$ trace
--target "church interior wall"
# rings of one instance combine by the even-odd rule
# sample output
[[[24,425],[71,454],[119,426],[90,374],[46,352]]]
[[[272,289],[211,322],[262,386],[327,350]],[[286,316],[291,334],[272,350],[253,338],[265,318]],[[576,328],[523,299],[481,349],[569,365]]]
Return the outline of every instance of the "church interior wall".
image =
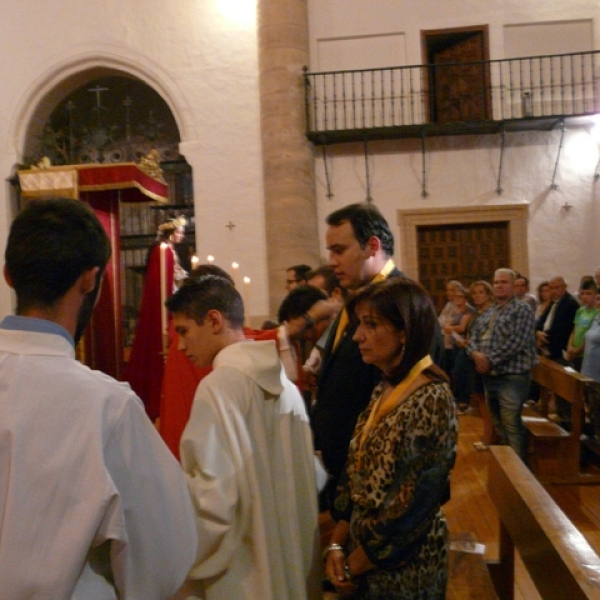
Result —
[[[48,76],[63,64],[65,78],[78,70],[81,57],[111,58],[144,75],[146,81],[164,89],[183,133],[180,148],[194,172],[197,253],[202,261],[209,253],[226,269],[235,261],[240,264],[238,276],[251,278],[250,314],[267,315],[268,303],[266,249],[260,135],[256,11],[256,2],[180,0],[172,3],[125,0],[81,0],[74,11],[72,3],[62,0],[41,3],[24,0],[5,9],[0,25],[3,47],[0,72],[4,85],[0,103],[0,166],[7,179],[21,159],[26,125],[18,120],[36,109],[25,106]],[[556,272],[579,273],[593,269],[600,261],[600,240],[592,231],[598,213],[594,172],[599,150],[591,141],[589,124],[567,129],[557,175],[558,190],[550,190],[560,132],[509,134],[504,159],[501,196],[496,195],[500,140],[494,136],[427,139],[426,198],[422,198],[422,168],[420,142],[412,140],[369,144],[372,197],[393,224],[397,209],[415,206],[465,206],[499,202],[529,203],[530,274],[535,282]],[[555,51],[568,51],[583,37],[578,33],[547,36],[547,25],[569,24],[574,32],[589,31],[585,43],[598,47],[600,1],[477,0],[454,5],[433,0],[400,3],[394,0],[365,0],[308,0],[311,69],[351,67],[358,58],[365,58],[360,67],[421,63],[420,30],[488,24],[491,59],[519,51],[511,37],[529,27],[546,52],[548,43],[564,44]],[[320,251],[324,260],[324,217],[336,207],[366,198],[364,158],[361,145],[331,148],[330,172],[334,198],[327,198],[323,163],[317,148],[315,155]],[[3,248],[15,207],[7,184],[0,200],[0,244]],[[10,312],[11,296],[4,283],[0,287],[0,314]]]
[[[600,153],[591,132],[594,122],[568,123],[555,177],[556,190],[551,188],[560,142],[560,131],[507,133],[500,186],[503,192],[497,195],[501,140],[499,135],[426,138],[425,183],[423,187],[423,160],[420,140],[370,142],[367,146],[371,197],[392,224],[398,209],[475,206],[526,202],[529,206],[529,273],[533,285],[556,274],[564,274],[572,291],[577,288],[580,275],[592,273],[600,261],[600,240],[595,232],[598,216],[599,185],[594,176]],[[549,53],[563,53],[598,49],[600,2],[537,2],[533,0],[495,2],[488,0],[451,4],[428,0],[402,3],[386,0],[377,1],[377,11],[365,0],[309,0],[311,71],[365,68],[422,64],[420,31],[477,25],[489,25],[490,59]],[[327,167],[332,198],[328,197],[327,179],[321,151],[315,152],[320,238],[324,239],[324,219],[328,213],[350,202],[364,201],[367,196],[364,144],[340,144],[327,147]],[[322,243],[321,255],[327,257]],[[421,195],[424,186],[428,196]]]

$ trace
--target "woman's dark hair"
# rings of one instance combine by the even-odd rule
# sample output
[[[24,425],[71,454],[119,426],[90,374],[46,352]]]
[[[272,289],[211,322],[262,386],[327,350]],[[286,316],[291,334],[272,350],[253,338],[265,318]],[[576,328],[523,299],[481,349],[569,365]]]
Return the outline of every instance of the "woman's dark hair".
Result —
[[[395,385],[404,379],[415,365],[423,358],[428,355],[435,332],[435,313],[430,299],[427,293],[419,284],[412,280],[400,277],[394,277],[379,283],[372,284],[360,289],[350,301],[347,308],[349,314],[355,319],[355,312],[358,305],[365,303],[375,311],[377,315],[389,321],[394,329],[405,332],[405,340],[402,359],[399,365],[390,373],[385,374],[384,379]],[[435,378],[447,380],[445,374],[437,367],[433,365],[428,370]]]
[[[549,282],[547,281],[542,281],[537,287],[537,292],[538,300],[541,304],[542,300],[541,295],[541,291],[543,287],[549,287]]]

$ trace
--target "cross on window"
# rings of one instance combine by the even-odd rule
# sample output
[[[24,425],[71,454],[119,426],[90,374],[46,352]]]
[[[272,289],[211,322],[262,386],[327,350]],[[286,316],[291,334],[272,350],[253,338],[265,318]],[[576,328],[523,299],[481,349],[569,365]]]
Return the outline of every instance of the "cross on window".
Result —
[[[108,88],[102,87],[101,87],[97,85],[95,88],[92,88],[87,91],[97,94],[96,95],[96,102],[97,108],[102,108],[101,103],[101,92],[106,91],[108,91]]]

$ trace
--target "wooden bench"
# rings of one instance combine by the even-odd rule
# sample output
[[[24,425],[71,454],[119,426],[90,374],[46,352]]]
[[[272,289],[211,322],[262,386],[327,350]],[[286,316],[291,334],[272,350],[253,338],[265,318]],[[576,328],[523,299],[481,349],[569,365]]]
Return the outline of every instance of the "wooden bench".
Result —
[[[486,564],[483,557],[483,551],[476,548],[482,544],[477,544],[473,535],[469,533],[449,533],[449,549],[448,582],[446,590],[445,600],[499,600],[497,595]]]
[[[488,568],[500,600],[512,600],[514,596],[514,560],[516,547],[532,581],[543,600],[600,600],[600,559],[588,543],[509,446],[492,446],[488,475],[488,493],[498,513],[500,521],[500,560],[498,564],[489,564]]]
[[[526,406],[523,411],[523,421],[530,434],[532,451],[530,458],[532,469],[542,481],[560,483],[584,482],[595,483],[600,482],[600,478],[580,474],[580,441],[582,430],[582,418],[586,386],[591,380],[544,357],[540,357],[540,362],[532,371],[532,379],[541,386],[540,402],[541,410],[537,412]],[[570,403],[570,431],[566,430],[558,424],[548,419],[548,400],[551,393]]]

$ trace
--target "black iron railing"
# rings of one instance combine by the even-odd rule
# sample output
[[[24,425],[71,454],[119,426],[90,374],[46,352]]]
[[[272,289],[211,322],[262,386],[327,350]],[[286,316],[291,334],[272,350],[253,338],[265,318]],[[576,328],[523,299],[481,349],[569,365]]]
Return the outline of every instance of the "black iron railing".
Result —
[[[486,61],[421,65],[364,70],[305,73],[305,99],[307,134],[311,139],[327,141],[327,134],[345,133],[358,139],[369,132],[380,132],[384,138],[386,131],[423,126],[452,126],[461,123],[497,123],[588,115],[600,112],[600,51]]]

